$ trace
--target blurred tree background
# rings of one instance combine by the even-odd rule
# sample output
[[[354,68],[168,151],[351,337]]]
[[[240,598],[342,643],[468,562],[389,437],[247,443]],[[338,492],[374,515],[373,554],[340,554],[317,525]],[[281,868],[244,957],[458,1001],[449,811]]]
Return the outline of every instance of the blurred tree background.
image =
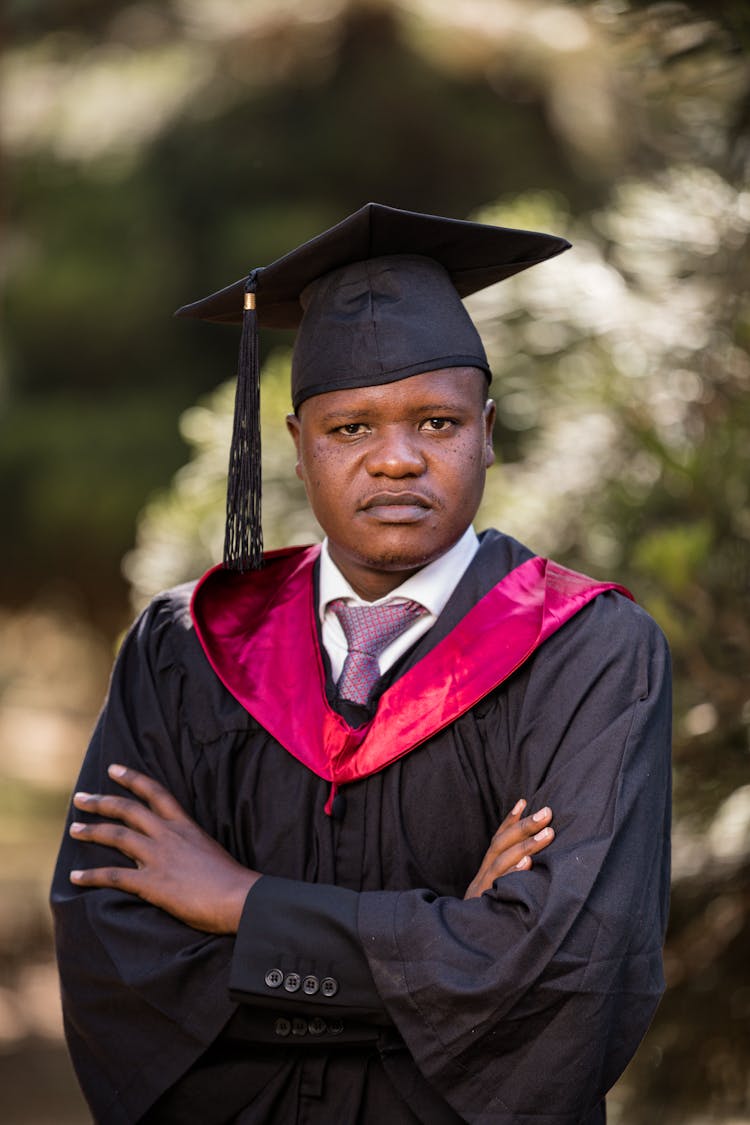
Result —
[[[408,208],[557,231],[576,244],[567,255],[471,300],[496,372],[499,467],[492,473],[481,517],[579,569],[624,580],[667,631],[675,659],[675,879],[667,960],[669,990],[648,1037],[610,1103],[611,1120],[627,1125],[750,1122],[750,776],[750,497],[750,255],[750,5],[744,0],[651,3],[646,0],[235,0],[146,2],[9,0],[0,87],[4,328],[0,345],[0,499],[3,533],[0,647],[0,1079],[8,1125],[86,1122],[61,1043],[44,896],[65,805],[104,688],[116,636],[154,590],[197,573],[218,557],[236,339],[233,330],[171,321],[171,310],[261,265],[372,199]],[[293,473],[286,435],[288,338],[264,337],[264,505],[269,546],[316,535]]]

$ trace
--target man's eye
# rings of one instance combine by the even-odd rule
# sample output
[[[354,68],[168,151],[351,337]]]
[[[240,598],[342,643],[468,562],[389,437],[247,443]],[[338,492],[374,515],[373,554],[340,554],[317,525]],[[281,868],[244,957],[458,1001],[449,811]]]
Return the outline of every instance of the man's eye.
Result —
[[[367,426],[363,423],[349,423],[338,427],[336,431],[346,436],[356,436],[367,431]]]
[[[433,431],[443,431],[451,428],[454,424],[453,420],[445,417],[434,417],[426,420],[423,424],[423,428]]]

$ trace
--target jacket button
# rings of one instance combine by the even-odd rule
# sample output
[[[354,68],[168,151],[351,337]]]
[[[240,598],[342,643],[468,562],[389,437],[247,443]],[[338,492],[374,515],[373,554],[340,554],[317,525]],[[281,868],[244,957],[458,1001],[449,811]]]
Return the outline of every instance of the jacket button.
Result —
[[[312,975],[305,976],[302,981],[302,989],[305,994],[309,996],[315,995],[318,991],[320,986],[320,982],[316,976],[311,974]]]
[[[302,1018],[297,1017],[292,1020],[292,1034],[296,1036],[303,1036],[307,1034],[308,1028],[308,1024],[306,1020]]]
[[[320,984],[321,991],[324,996],[328,998],[335,996],[338,991],[339,987],[338,981],[332,977],[324,977]]]
[[[274,1031],[275,1035],[282,1037],[288,1036],[293,1028],[290,1021],[283,1017],[275,1019],[274,1026]]]
[[[315,1017],[309,1021],[308,1028],[310,1034],[316,1036],[324,1034],[327,1029],[326,1021],[320,1017]]]
[[[265,975],[265,984],[270,988],[278,988],[283,983],[284,977],[282,971],[276,967],[268,971]]]
[[[286,991],[292,993],[300,989],[301,979],[298,973],[291,972],[286,975],[283,981],[284,987]]]
[[[338,1035],[342,1034],[344,1030],[344,1026],[343,1021],[338,1019],[329,1021],[328,1028],[331,1034]]]

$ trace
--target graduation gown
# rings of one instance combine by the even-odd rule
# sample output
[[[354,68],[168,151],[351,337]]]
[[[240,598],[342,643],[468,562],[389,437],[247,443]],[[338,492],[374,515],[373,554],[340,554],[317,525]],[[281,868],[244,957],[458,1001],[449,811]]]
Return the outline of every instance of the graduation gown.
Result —
[[[426,1123],[593,1125],[604,1120],[603,1100],[644,1034],[663,988],[661,953],[668,904],[670,699],[668,651],[661,632],[644,612],[616,591],[600,593],[545,639],[516,670],[443,728],[376,772],[344,783],[332,808],[330,781],[293,756],[224,685],[210,666],[190,612],[191,587],[181,587],[157,598],[137,622],[122,648],[77,787],[96,793],[116,790],[105,769],[115,760],[162,781],[198,823],[243,864],[265,873],[249,894],[237,938],[201,934],[144,901],[114,890],[76,888],[68,880],[69,869],[129,861],[105,848],[64,838],[52,892],[67,1039],[79,1079],[97,1121],[259,1125],[263,1122]],[[531,553],[507,536],[487,531],[476,557],[435,625],[382,681],[379,691],[397,687],[439,645],[446,652],[467,614],[501,581],[531,559]],[[553,808],[556,839],[535,859],[532,871],[507,874],[479,899],[462,901],[495,829],[519,797]],[[373,715],[338,701],[328,674],[328,701],[354,728]],[[464,634],[455,667],[472,667],[472,646]],[[290,681],[310,673],[289,667]]]

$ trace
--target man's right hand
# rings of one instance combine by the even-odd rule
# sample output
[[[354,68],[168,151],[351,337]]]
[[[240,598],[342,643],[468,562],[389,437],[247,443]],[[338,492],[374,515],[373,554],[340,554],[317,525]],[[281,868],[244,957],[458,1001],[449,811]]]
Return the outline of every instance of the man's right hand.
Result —
[[[532,865],[532,856],[548,846],[554,838],[554,831],[550,826],[553,811],[548,807],[544,807],[530,816],[521,818],[526,806],[526,800],[520,799],[495,833],[478,871],[464,895],[464,899],[480,897],[486,890],[490,889],[496,879],[512,871],[527,871]]]
[[[197,930],[217,934],[233,934],[237,932],[246,896],[261,874],[241,865],[190,817],[162,784],[135,770],[114,763],[108,770],[109,776],[138,800],[103,794],[76,793],[73,807],[103,819],[70,824],[70,834],[74,839],[113,848],[135,862],[136,866],[110,866],[71,871],[70,880],[79,887],[109,888],[135,895],[164,910]]]

